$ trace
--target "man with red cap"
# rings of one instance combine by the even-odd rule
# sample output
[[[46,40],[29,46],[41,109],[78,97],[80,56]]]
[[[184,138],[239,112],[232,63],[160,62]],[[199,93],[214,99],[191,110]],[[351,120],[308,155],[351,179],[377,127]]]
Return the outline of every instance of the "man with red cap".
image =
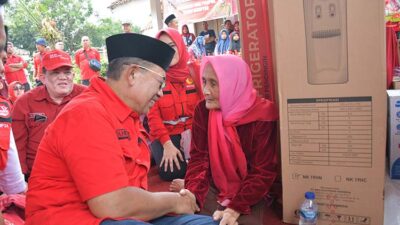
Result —
[[[143,35],[131,33],[112,35],[106,39],[107,52],[109,62],[106,80],[100,77],[92,78],[89,88],[69,103],[47,129],[39,147],[36,161],[33,168],[27,195],[26,218],[26,225],[46,224],[69,225],[151,225],[217,225],[210,216],[192,215],[198,209],[194,195],[185,189],[178,193],[166,192],[147,192],[147,175],[150,165],[150,154],[146,141],[146,134],[140,122],[139,116],[146,113],[163,94],[162,89],[165,85],[165,73],[174,55],[174,50],[168,45],[156,39]]]
[[[74,73],[72,71],[73,66],[69,55],[65,52],[58,50],[52,50],[43,55],[42,61],[43,81],[44,85],[34,89],[22,96],[16,102],[12,114],[13,122],[12,127],[16,142],[23,173],[28,177],[31,171],[33,163],[35,159],[37,149],[46,128],[51,123],[66,104],[73,98],[81,93],[85,88],[85,86],[73,84]]]

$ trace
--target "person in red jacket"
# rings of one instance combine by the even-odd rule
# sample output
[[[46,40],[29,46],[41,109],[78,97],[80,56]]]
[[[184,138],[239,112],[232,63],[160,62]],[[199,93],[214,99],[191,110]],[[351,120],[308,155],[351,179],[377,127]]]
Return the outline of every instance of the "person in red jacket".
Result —
[[[92,77],[100,75],[99,71],[95,71],[90,67],[89,63],[91,59],[96,59],[99,63],[100,61],[100,54],[96,49],[91,47],[91,43],[89,37],[87,36],[83,36],[81,40],[82,44],[82,48],[75,52],[75,63],[78,67],[80,70],[81,80],[81,84],[88,86],[90,84],[90,80]]]
[[[186,170],[186,161],[189,157],[190,135],[190,131],[192,124],[192,118],[194,109],[199,100],[199,98],[194,81],[191,76],[187,65],[189,57],[186,47],[181,36],[177,30],[171,28],[167,28],[160,31],[156,36],[156,38],[168,44],[176,51],[167,74],[166,85],[163,91],[164,96],[154,105],[148,114],[148,121],[152,140],[151,149],[153,157],[156,163],[159,167],[159,175],[164,180],[170,181],[177,178],[184,178]]]
[[[5,65],[5,77],[8,84],[10,84],[15,81],[18,81],[24,85],[25,91],[26,91],[30,90],[30,86],[27,80],[24,70],[27,66],[28,64],[19,56],[15,54],[14,53],[14,47],[13,43],[9,42],[7,44],[7,61]]]
[[[249,67],[240,57],[231,55],[204,57],[201,66],[203,89],[205,100],[200,102],[195,109],[192,128],[193,134],[191,155],[185,179],[185,187],[195,194],[197,202],[203,213],[213,215],[214,220],[221,220],[220,224],[237,224],[256,225],[263,224],[263,214],[264,198],[269,192],[278,172],[278,153],[276,149],[278,113],[275,104],[270,101],[257,97],[256,91],[253,87],[251,73]]]
[[[73,84],[73,79],[74,75],[72,71],[72,63],[69,55],[65,52],[57,50],[53,50],[44,54],[42,62],[44,76],[43,79],[44,86],[37,87],[19,98],[15,103],[12,113],[13,122],[12,126],[21,164],[22,171],[28,179],[36,156],[37,149],[47,127],[57,116],[65,105],[73,98],[81,93],[85,88],[85,86]]]

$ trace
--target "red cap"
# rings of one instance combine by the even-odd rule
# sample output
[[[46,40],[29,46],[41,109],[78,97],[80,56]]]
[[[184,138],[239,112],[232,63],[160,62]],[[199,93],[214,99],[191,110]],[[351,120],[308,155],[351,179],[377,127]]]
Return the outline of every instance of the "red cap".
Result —
[[[65,66],[69,67],[73,67],[72,62],[70,57],[66,52],[58,50],[51,50],[53,51],[46,52],[42,59],[42,66],[47,70],[54,70],[61,67]]]

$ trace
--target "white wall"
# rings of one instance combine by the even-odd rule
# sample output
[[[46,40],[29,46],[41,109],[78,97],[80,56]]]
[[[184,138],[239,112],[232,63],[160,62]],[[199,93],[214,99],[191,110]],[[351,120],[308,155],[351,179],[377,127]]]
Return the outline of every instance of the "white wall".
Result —
[[[133,24],[142,28],[149,25],[152,21],[150,3],[148,0],[134,0],[132,1],[117,7],[112,10],[112,14],[113,18],[118,20],[123,21],[128,19]]]

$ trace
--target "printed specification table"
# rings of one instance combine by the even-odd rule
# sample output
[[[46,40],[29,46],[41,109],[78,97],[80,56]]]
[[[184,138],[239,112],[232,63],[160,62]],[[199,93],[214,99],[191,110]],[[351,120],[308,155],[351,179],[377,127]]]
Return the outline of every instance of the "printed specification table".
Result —
[[[344,167],[372,167],[372,97],[346,97],[344,98],[318,98],[296,99],[288,99],[288,118],[289,146],[289,156],[290,164],[301,165],[346,166]]]

